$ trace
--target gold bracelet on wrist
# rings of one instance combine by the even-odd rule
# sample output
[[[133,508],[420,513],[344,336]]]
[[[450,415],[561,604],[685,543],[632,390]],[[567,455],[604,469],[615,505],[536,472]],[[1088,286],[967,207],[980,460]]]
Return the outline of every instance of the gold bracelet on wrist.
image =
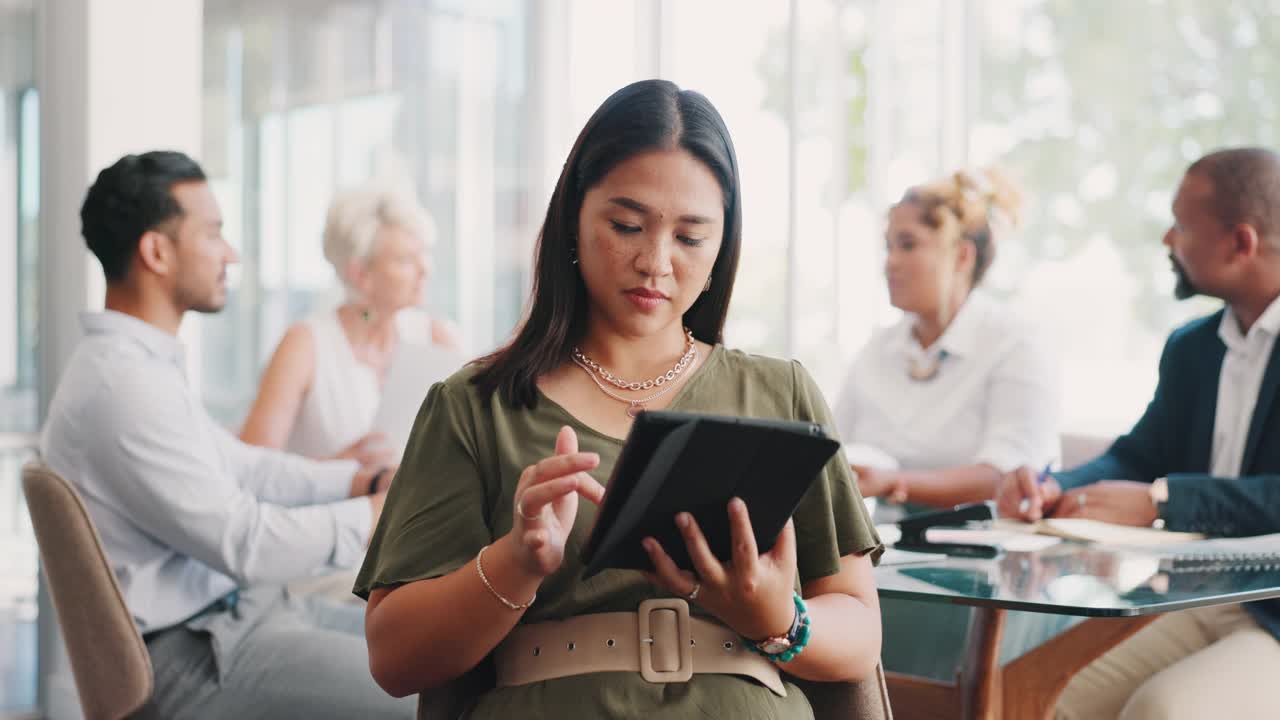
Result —
[[[528,602],[521,604],[513,603],[496,590],[490,582],[483,569],[481,559],[485,551],[490,546],[486,545],[478,553],[475,560],[475,566],[478,574],[483,583],[493,596],[509,609],[518,611],[529,608],[535,601],[537,596],[535,592]]]

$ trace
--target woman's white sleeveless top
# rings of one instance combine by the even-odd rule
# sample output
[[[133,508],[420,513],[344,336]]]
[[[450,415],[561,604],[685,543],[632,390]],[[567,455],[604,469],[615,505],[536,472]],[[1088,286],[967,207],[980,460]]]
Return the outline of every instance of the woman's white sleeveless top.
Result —
[[[310,388],[304,397],[285,448],[290,452],[313,458],[328,458],[342,451],[370,432],[381,400],[380,380],[376,371],[357,359],[339,319],[336,308],[312,316],[303,321],[311,332],[314,344],[314,374]],[[407,339],[430,337],[430,317],[420,310],[412,308],[399,312],[396,321],[401,343]]]

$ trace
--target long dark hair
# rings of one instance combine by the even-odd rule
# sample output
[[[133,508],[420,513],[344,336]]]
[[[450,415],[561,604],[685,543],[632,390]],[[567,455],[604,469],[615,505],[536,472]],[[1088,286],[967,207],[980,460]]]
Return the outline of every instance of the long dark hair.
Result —
[[[724,197],[724,231],[720,250],[712,270],[710,290],[703,292],[682,318],[697,339],[710,344],[720,343],[740,255],[741,235],[740,185],[736,155],[724,120],[705,96],[663,80],[646,80],[630,84],[611,95],[589,119],[574,144],[555,187],[537,243],[531,301],[526,318],[508,345],[477,361],[481,367],[473,379],[485,398],[496,391],[509,406],[535,407],[537,378],[568,361],[571,348],[585,333],[588,302],[585,285],[573,260],[580,211],[584,195],[620,163],[644,151],[682,148],[706,164],[718,180]]]

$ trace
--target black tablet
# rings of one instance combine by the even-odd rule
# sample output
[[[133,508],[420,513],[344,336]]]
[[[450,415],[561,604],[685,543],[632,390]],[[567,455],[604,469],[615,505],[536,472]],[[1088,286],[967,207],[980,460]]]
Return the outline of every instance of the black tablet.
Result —
[[[738,496],[746,503],[760,553],[773,548],[776,538],[821,470],[840,447],[817,423],[719,416],[665,411],[647,411],[637,416],[609,479],[599,513],[583,549],[584,579],[608,568],[651,570],[652,565],[640,541],[652,535],[681,568],[693,569],[682,537],[674,521],[675,514],[685,510],[695,517],[713,553],[724,562],[731,558],[731,539],[727,511],[728,501]]]

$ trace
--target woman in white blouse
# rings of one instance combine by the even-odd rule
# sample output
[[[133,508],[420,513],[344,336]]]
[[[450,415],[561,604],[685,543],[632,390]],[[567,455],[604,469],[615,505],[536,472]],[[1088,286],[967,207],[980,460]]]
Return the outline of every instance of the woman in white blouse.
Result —
[[[310,457],[352,457],[367,463],[395,462],[395,449],[371,430],[381,399],[383,382],[397,346],[404,340],[459,351],[458,331],[447,321],[431,317],[420,309],[431,269],[428,252],[433,239],[433,225],[427,212],[408,193],[382,185],[372,185],[341,193],[331,202],[324,233],[324,253],[346,288],[348,301],[299,322],[287,331],[262,377],[259,393],[240,434],[243,441],[261,446],[281,448]]]
[[[1058,381],[1052,356],[1034,325],[978,287],[995,258],[1003,233],[1016,225],[1022,195],[997,172],[960,172],[908,190],[888,214],[886,272],[891,303],[905,313],[899,323],[875,333],[854,362],[837,405],[837,422],[864,497],[879,497],[908,505],[907,512],[992,498],[1000,474],[1021,465],[1044,466],[1058,456]],[[889,599],[882,601],[885,669],[953,682],[970,622],[970,609]],[[1012,612],[1007,623],[1001,649],[1001,660],[1014,658],[1065,628],[1070,619]]]
[[[836,409],[840,432],[850,449],[862,495],[915,505],[942,507],[992,498],[1000,475],[1022,465],[1042,467],[1058,456],[1059,389],[1053,359],[1036,326],[978,287],[994,260],[1003,231],[1015,227],[1022,197],[998,172],[960,172],[908,190],[888,214],[886,273],[891,303],[905,313],[900,323],[876,332],[852,365]],[[858,461],[858,457],[884,458],[884,462]]]

